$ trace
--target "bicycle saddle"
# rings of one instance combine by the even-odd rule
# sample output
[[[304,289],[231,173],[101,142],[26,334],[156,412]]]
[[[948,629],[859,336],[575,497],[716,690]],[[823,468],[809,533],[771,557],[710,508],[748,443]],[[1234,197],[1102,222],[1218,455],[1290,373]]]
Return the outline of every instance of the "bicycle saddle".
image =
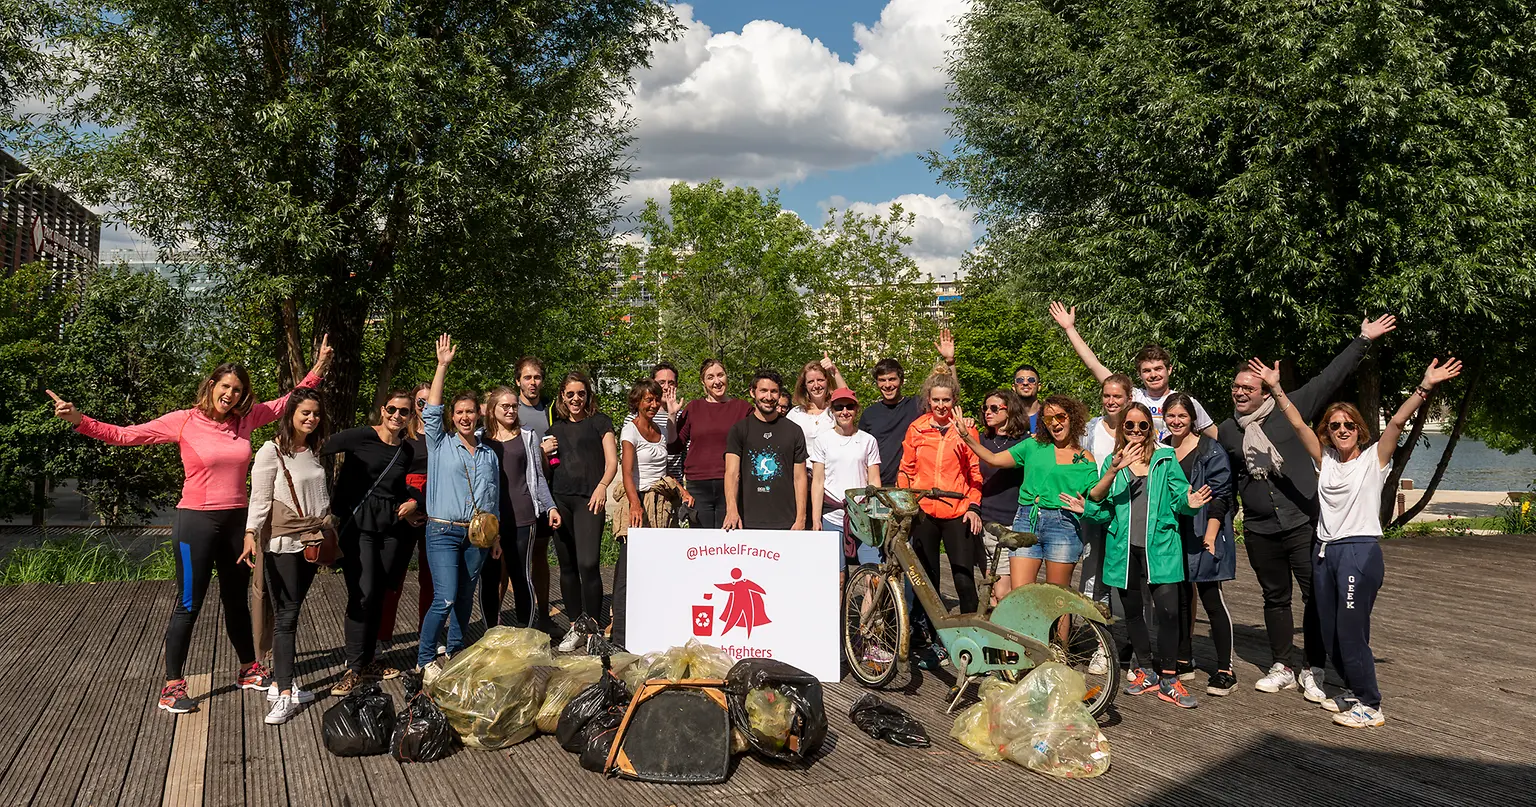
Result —
[[[1017,532],[999,523],[993,522],[987,522],[982,526],[985,533],[995,538],[999,545],[1010,550],[1034,546],[1038,542],[1035,533]]]

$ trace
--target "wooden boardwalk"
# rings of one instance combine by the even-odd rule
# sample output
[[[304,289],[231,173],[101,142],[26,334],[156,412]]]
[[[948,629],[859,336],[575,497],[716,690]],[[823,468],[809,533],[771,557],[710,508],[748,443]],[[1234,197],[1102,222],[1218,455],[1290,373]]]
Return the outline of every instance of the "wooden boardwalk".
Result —
[[[436,764],[400,765],[388,757],[337,759],[323,750],[319,733],[325,697],[283,727],[264,726],[265,698],[233,688],[235,661],[223,634],[217,596],[211,593],[197,626],[188,670],[194,694],[211,693],[197,713],[174,718],[154,708],[163,670],[162,639],[173,586],[165,583],[0,587],[0,805],[391,805],[786,805],[953,804],[1018,805],[1179,804],[1481,805],[1529,804],[1536,800],[1536,648],[1529,614],[1536,591],[1536,542],[1527,536],[1398,539],[1385,545],[1387,581],[1377,606],[1373,636],[1388,722],[1380,730],[1344,730],[1293,691],[1269,696],[1251,689],[1266,652],[1257,588],[1244,562],[1227,593],[1237,632],[1239,690],[1228,699],[1202,697],[1199,709],[1184,712],[1150,697],[1121,697],[1105,728],[1113,746],[1112,769],[1095,780],[1058,782],[1006,763],[980,763],[947,735],[952,722],[940,702],[952,677],[921,673],[889,698],[919,715],[935,739],[931,750],[900,749],[876,742],[849,724],[846,709],[864,690],[846,682],[827,689],[831,731],[825,753],[807,770],[785,770],[742,758],[731,781],[716,786],[668,787],[602,779],[544,736],[503,753],[463,750]],[[321,691],[339,674],[343,589],[339,577],[322,575],[306,604],[299,639],[301,684]],[[415,635],[400,634],[390,659],[407,664]],[[1202,621],[1195,655],[1213,658]],[[401,702],[398,681],[386,688]],[[1203,673],[1192,690],[1203,693]]]

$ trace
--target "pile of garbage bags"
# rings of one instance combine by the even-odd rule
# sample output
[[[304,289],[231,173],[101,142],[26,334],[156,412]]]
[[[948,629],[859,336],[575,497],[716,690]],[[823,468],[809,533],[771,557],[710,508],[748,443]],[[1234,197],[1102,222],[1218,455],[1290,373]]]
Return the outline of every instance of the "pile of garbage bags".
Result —
[[[1006,759],[1040,773],[1063,778],[1089,778],[1102,774],[1110,765],[1110,745],[1083,702],[1086,692],[1082,676],[1064,665],[1046,662],[1030,672],[1020,683],[1010,685],[990,678],[982,683],[980,702],[963,711],[956,719],[951,735],[986,761]]]

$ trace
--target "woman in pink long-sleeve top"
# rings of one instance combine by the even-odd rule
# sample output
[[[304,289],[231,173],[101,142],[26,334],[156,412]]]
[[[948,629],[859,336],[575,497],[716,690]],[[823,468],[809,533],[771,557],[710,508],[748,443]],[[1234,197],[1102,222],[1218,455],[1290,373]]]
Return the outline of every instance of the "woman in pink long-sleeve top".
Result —
[[[247,599],[250,562],[241,555],[248,500],[246,480],[252,457],[251,432],[280,418],[288,396],[260,404],[249,397],[250,380],[242,365],[226,363],[217,367],[200,385],[195,407],[174,411],[147,423],[125,427],[105,423],[86,416],[51,391],[56,416],[72,424],[79,433],[119,447],[178,443],[186,477],[174,519],[172,538],[178,592],[165,637],[166,682],[159,699],[159,708],[177,714],[195,710],[196,704],[188,695],[183,670],[193,628],[215,567],[221,579],[220,593],[227,632],[240,662],[238,684],[241,688],[267,690],[271,673],[257,661]],[[324,339],[314,366],[298,386],[317,387],[330,361],[332,350]]]

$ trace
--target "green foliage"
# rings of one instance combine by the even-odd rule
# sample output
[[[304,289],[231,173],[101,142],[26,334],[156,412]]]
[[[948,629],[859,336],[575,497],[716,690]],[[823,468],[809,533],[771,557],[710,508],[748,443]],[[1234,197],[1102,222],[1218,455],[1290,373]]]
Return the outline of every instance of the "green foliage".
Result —
[[[135,561],[123,550],[107,542],[76,535],[67,538],[47,540],[37,547],[18,547],[9,552],[0,568],[0,585],[39,583],[54,584],[149,580],[168,580],[174,576],[175,566],[169,542],[163,544],[142,561]]]
[[[1038,311],[1051,297],[1078,305],[1084,333],[1108,364],[1121,367],[1146,340],[1164,343],[1179,362],[1178,383],[1209,401],[1222,401],[1236,359],[1252,355],[1289,358],[1302,368],[1318,368],[1347,341],[1365,313],[1396,312],[1404,326],[1370,373],[1380,372],[1380,385],[1361,384],[1368,410],[1380,391],[1407,390],[1429,354],[1488,355],[1509,350],[1508,338],[1527,325],[1536,291],[1532,221],[1536,211],[1530,93],[1536,65],[1529,52],[1536,26],[1528,3],[1309,2],[1104,0],[1066,5],[1036,0],[978,0],[964,21],[952,65],[955,156],[931,158],[947,180],[963,187],[988,232],[982,248],[1020,299]]]
[[[8,276],[0,277],[0,518],[34,511],[39,484],[46,472],[49,449],[68,428],[52,417],[52,404],[44,393],[43,381],[57,354],[56,336],[59,319],[72,298],[67,294],[49,294],[52,278],[42,262],[23,266]]]
[[[1536,534],[1536,483],[1533,483],[1531,491],[1505,508],[1499,519],[1498,529],[1508,534]]]

